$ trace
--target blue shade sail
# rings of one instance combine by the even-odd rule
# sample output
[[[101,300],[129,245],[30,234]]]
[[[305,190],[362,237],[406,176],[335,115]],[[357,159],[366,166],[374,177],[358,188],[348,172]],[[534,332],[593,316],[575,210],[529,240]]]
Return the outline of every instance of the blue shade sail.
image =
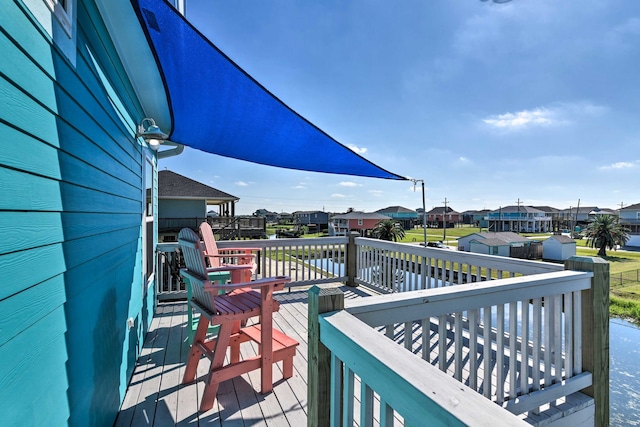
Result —
[[[338,142],[294,111],[268,91],[232,61],[188,22],[170,5],[163,0],[131,0],[155,57],[167,93],[172,122],[171,141],[207,152],[261,164],[291,169],[389,179],[406,179],[374,164]]]

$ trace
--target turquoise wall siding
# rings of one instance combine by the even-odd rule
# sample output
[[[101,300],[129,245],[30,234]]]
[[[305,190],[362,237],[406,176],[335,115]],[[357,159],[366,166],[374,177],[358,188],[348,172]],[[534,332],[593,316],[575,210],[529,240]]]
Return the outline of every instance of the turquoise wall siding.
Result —
[[[159,218],[205,218],[207,214],[207,208],[205,200],[182,200],[162,199],[159,200],[158,215]]]
[[[153,287],[143,285],[142,233],[144,149],[133,139],[134,125],[143,115],[91,1],[77,1],[77,47],[75,65],[67,59],[28,8],[18,0],[5,0],[0,7],[0,239],[0,352],[0,410],[3,425],[53,425],[112,426],[153,313]],[[135,328],[126,328],[129,317],[135,319]]]

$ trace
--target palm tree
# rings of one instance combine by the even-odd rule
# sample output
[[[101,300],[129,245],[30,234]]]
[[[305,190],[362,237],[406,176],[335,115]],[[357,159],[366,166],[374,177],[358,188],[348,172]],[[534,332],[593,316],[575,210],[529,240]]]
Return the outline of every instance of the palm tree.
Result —
[[[628,229],[618,223],[616,217],[611,215],[599,215],[592,219],[584,231],[587,238],[587,245],[593,248],[599,247],[598,256],[602,257],[606,257],[606,248],[613,249],[618,245],[623,246],[629,240]]]
[[[382,240],[391,241],[396,241],[404,239],[405,234],[404,230],[399,222],[397,222],[392,219],[385,219],[379,221],[374,227],[372,233],[374,237]]]

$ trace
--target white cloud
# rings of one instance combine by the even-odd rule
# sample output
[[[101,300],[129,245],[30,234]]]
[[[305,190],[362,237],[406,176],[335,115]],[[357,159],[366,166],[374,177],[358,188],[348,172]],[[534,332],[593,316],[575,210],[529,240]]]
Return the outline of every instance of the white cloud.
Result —
[[[361,147],[356,146],[352,144],[350,144],[346,146],[353,151],[359,154],[364,154],[367,152],[367,148]]]
[[[590,118],[603,115],[608,110],[607,107],[593,104],[588,102],[577,102],[573,103],[557,103],[547,107],[540,107],[529,110],[493,115],[481,120],[486,124],[494,128],[505,130],[521,130],[526,128],[543,126],[564,125],[569,124],[586,116]]]
[[[236,184],[234,185],[241,186],[248,186],[249,184],[243,181],[238,181],[234,183]]]
[[[355,187],[362,186],[362,184],[360,184],[350,181],[343,181],[338,184],[339,186],[350,187]]]
[[[335,193],[330,196],[333,198],[343,198],[347,197],[346,195],[338,193]]]
[[[293,189],[305,189],[308,187],[304,186],[306,185],[301,184],[291,187]]]
[[[602,170],[623,169],[627,169],[636,168],[640,166],[640,160],[635,160],[637,161],[627,162],[617,162],[610,165],[602,166],[598,168]]]
[[[369,190],[368,193],[375,197],[381,197],[383,195],[383,191],[379,190]]]
[[[533,125],[549,125],[555,123],[557,119],[552,111],[544,108],[538,108],[533,110],[528,110],[512,113],[508,113],[491,116],[489,118],[483,119],[483,122],[495,128],[508,129],[518,129]]]

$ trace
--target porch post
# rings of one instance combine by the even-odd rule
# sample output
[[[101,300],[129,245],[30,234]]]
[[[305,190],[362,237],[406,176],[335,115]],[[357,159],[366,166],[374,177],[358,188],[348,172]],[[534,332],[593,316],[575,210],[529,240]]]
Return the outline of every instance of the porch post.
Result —
[[[360,234],[357,232],[348,232],[348,242],[346,248],[346,273],[347,279],[346,286],[356,287],[358,286],[355,280],[357,273],[357,252],[355,242],[355,238],[360,237]]]
[[[595,408],[595,426],[609,426],[609,303],[610,267],[608,262],[598,257],[587,257],[573,256],[565,261],[565,270],[584,271],[593,272],[592,285],[590,289],[582,291],[582,362],[583,370],[593,373],[593,385],[581,391],[594,398]]]
[[[331,352],[321,343],[318,315],[325,313],[344,309],[344,294],[337,288],[320,288],[314,285],[308,292],[308,385],[307,396],[308,402],[307,427],[321,427],[330,425],[331,415]]]

